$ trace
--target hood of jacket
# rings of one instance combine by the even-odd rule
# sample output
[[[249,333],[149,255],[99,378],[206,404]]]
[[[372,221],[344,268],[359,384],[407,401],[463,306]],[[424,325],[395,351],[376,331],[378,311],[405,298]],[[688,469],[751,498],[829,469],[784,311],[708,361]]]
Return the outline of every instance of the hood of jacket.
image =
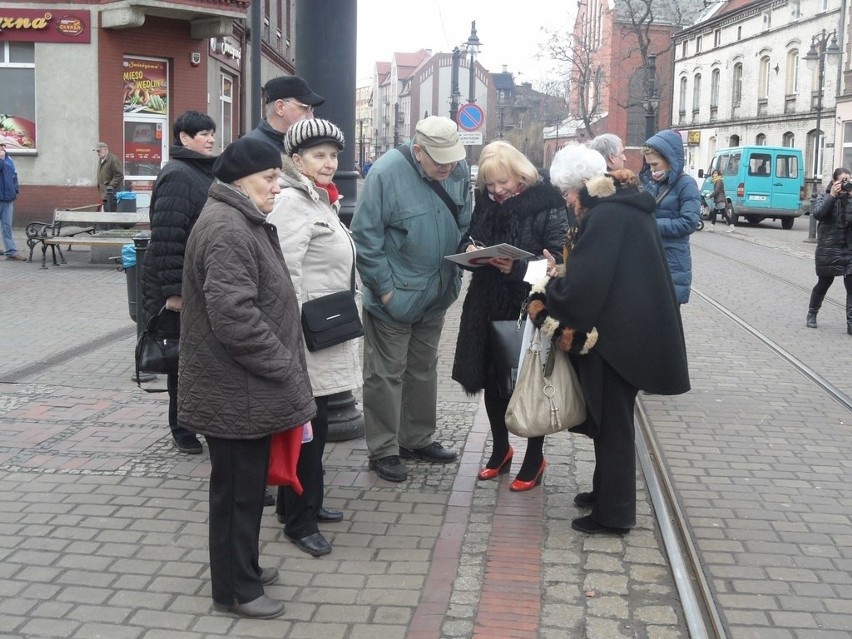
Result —
[[[670,129],[661,131],[656,134],[647,140],[645,144],[657,150],[670,166],[671,176],[678,176],[683,170],[685,163],[682,137],[676,132]],[[647,163],[643,163],[643,173],[648,167]]]

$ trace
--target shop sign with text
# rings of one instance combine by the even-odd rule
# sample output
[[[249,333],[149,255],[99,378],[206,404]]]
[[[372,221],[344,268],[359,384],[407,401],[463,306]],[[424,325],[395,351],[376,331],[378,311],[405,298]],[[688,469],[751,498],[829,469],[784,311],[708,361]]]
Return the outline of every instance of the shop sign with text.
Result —
[[[63,9],[36,10],[20,9],[0,5],[0,41],[17,42],[72,43],[87,44],[91,42],[91,11],[67,11]]]

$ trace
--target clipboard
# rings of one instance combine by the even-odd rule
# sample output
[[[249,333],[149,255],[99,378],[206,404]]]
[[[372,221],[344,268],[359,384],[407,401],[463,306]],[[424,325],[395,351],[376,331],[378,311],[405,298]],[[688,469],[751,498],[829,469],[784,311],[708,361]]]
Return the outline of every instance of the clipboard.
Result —
[[[500,244],[478,249],[474,251],[446,256],[444,258],[459,264],[472,268],[476,268],[488,265],[491,258],[506,258],[514,260],[523,259],[534,256],[529,252],[505,243]]]

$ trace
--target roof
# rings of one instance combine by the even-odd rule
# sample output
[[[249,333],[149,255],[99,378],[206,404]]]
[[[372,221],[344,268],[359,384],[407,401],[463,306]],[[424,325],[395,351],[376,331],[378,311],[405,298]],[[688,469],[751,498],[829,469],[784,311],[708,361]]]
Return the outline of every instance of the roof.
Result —
[[[496,90],[504,90],[512,91],[515,87],[513,77],[511,73],[492,73],[491,76]]]

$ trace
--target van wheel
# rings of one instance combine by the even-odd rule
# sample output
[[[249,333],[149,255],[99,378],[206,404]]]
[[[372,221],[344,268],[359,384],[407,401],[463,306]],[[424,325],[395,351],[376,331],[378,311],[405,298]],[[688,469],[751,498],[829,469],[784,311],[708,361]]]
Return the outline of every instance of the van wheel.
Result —
[[[753,226],[754,226],[760,223],[763,219],[763,217],[755,215],[747,215],[746,218],[749,224]]]
[[[793,228],[795,218],[791,217],[785,217],[781,219],[782,230],[789,230]]]

